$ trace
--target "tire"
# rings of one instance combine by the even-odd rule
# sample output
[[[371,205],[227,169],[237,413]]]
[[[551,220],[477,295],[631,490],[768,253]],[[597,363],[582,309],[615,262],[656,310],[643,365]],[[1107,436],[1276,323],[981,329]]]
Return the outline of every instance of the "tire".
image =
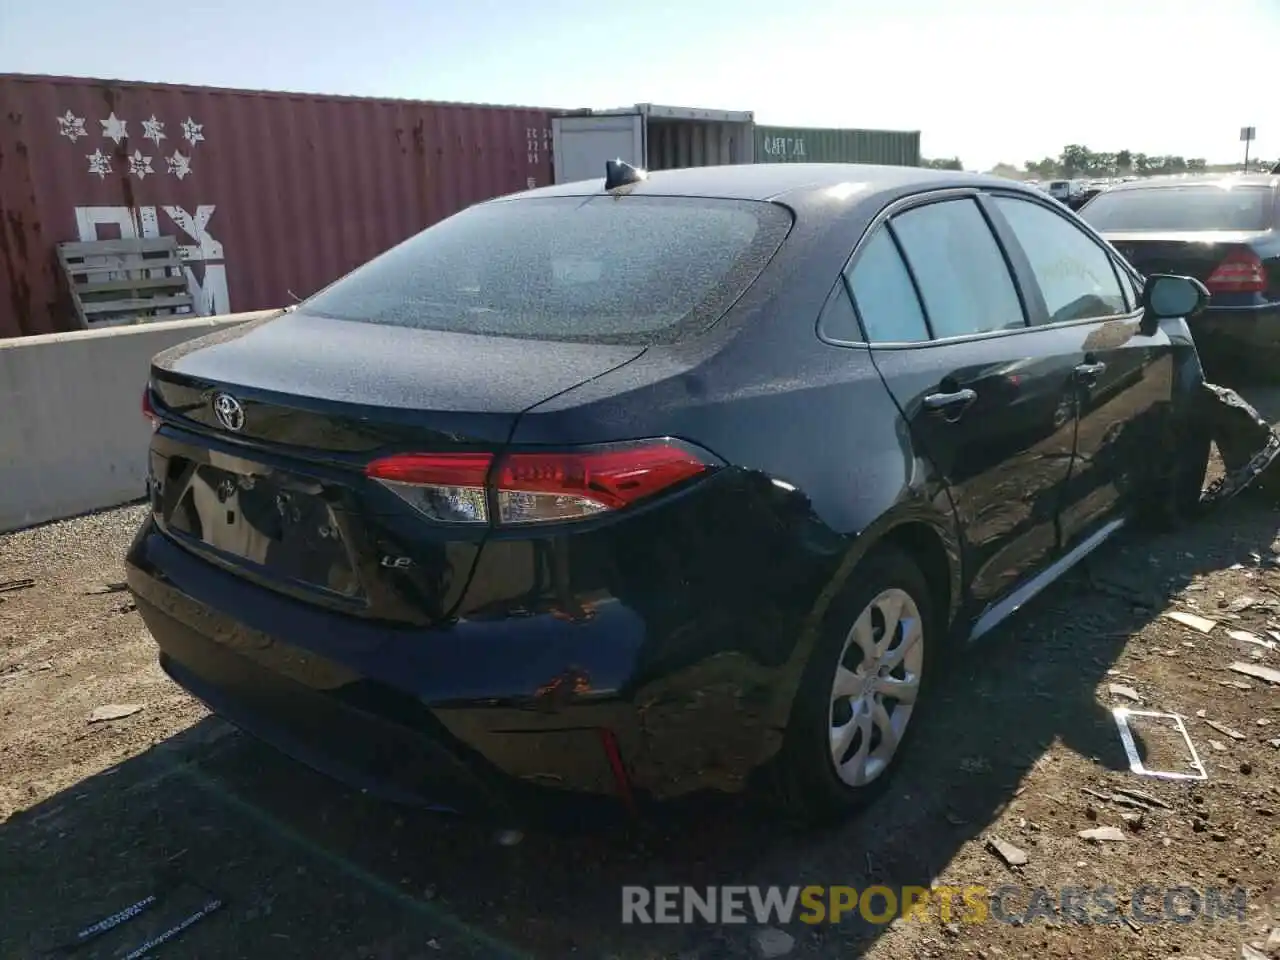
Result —
[[[792,709],[784,743],[774,774],[774,799],[788,816],[805,823],[820,824],[844,818],[876,797],[887,785],[920,722],[921,708],[926,704],[930,661],[939,659],[935,642],[940,636],[933,594],[918,566],[900,550],[884,546],[867,557],[851,575],[850,585],[830,608],[823,631],[805,669]],[[898,663],[881,681],[868,666],[875,658],[861,655],[869,640],[874,647],[883,636],[884,613],[901,601],[906,615],[899,623],[887,648],[889,658],[881,664]],[[896,679],[899,692],[914,677],[915,703],[902,715],[905,702],[886,695],[883,689]],[[850,730],[842,774],[836,767],[832,732],[836,726]],[[839,667],[842,683],[858,692],[851,696],[838,696],[835,687]],[[896,746],[889,751],[883,731],[886,723],[897,733]],[[864,742],[868,762],[858,767]]]
[[[1178,441],[1173,462],[1166,473],[1157,480],[1149,490],[1136,492],[1139,502],[1139,517],[1143,526],[1156,531],[1164,531],[1176,529],[1199,516],[1201,495],[1210,458],[1211,436],[1206,426],[1192,423]]]

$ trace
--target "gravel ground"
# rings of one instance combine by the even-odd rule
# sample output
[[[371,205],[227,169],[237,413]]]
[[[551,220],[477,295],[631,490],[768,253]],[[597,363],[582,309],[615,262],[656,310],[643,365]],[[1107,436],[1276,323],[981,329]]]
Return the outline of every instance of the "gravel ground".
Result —
[[[77,957],[119,957],[215,898],[223,903],[157,956],[401,958],[517,956],[709,959],[769,954],[820,957],[1054,957],[1231,958],[1280,954],[1280,855],[1280,687],[1228,670],[1232,661],[1280,667],[1280,652],[1228,635],[1242,630],[1266,642],[1280,627],[1280,523],[1274,505],[1241,499],[1195,526],[1158,538],[1129,537],[1056,586],[958,663],[937,687],[933,715],[922,717],[912,759],[888,793],[857,819],[838,829],[800,833],[726,802],[712,816],[675,813],[659,822],[567,834],[532,834],[509,846],[483,825],[393,807],[353,794],[234,732],[164,679],[128,593],[113,590],[123,576],[120,559],[143,513],[135,506],[0,537],[0,581],[33,577],[32,587],[0,593],[0,955],[28,958],[71,938],[77,929],[154,893],[159,904],[76,952]],[[1019,924],[930,918],[878,927],[848,916],[840,925],[788,925],[786,935],[749,926],[623,926],[618,919],[622,884],[1021,886],[1011,909],[1028,910],[1028,888],[1115,886],[1119,911],[1138,916],[1128,897],[1141,884],[1246,889],[1245,920],[1077,925],[1059,910]],[[1130,774],[1109,708],[1122,705],[1183,714],[1209,777],[1182,784]],[[1166,616],[1176,610],[1216,621],[1207,635]],[[1016,847],[1027,863],[1011,866],[993,849],[994,840]],[[1115,826],[1121,839],[1091,843],[1080,831]],[[1250,398],[1280,414],[1280,392]],[[95,710],[110,706],[124,717],[91,722]],[[1119,789],[1139,790],[1152,799],[1134,801]]]

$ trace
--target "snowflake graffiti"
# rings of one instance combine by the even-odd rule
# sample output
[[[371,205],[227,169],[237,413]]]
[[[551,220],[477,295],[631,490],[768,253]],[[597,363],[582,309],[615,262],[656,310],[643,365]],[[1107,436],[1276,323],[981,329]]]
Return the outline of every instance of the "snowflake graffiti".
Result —
[[[59,135],[67,138],[73,143],[82,137],[87,137],[88,133],[85,127],[85,118],[77,117],[69,110],[64,115],[55,118],[59,126]]]
[[[139,180],[144,179],[146,175],[154,173],[151,165],[152,157],[142,155],[141,150],[135,150],[134,154],[129,159],[130,173],[138,177]]]
[[[153,141],[158,147],[161,140],[166,139],[167,135],[163,132],[165,124],[157,119],[153,113],[149,120],[142,121],[143,131],[143,137]]]
[[[172,156],[166,158],[167,168],[167,172],[180,180],[184,179],[191,172],[190,167],[191,158],[183,155],[180,151],[175,151]]]
[[[203,124],[198,124],[190,116],[181,124],[183,131],[183,137],[194,147],[197,142],[204,141],[205,138],[202,132]]]
[[[98,149],[92,154],[87,155],[88,165],[88,172],[92,175],[98,175],[100,179],[104,179],[106,175],[112,172],[111,160],[110,156],[104,154]]]
[[[118,144],[128,136],[127,131],[127,121],[118,119],[113,110],[107,119],[100,121],[103,128],[103,137],[111,139]]]

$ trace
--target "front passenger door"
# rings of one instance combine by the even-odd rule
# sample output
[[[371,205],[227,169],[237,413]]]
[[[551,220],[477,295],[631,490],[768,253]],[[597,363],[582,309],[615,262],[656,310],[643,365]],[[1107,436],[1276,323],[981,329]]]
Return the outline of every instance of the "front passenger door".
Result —
[[[1072,456],[1075,415],[1073,396],[1074,341],[1055,332],[1028,329],[1024,306],[1003,251],[973,195],[953,195],[903,209],[861,243],[846,275],[874,362],[909,426],[914,444],[945,479],[961,528],[970,598],[978,609],[989,605],[1054,558],[1058,552],[1057,515]]]
[[[1141,309],[1133,300],[1131,283],[1123,286],[1113,256],[1073,220],[1032,198],[997,194],[990,199],[998,227],[1010,231],[1011,240],[1025,255],[1043,311],[1033,311],[1032,318],[1074,337],[1077,362],[1075,367],[1078,419],[1073,465],[1061,513],[1063,547],[1070,550],[1115,518],[1142,489],[1144,479],[1152,475],[1153,459],[1163,447],[1161,432],[1171,408],[1174,372],[1172,346],[1162,329],[1150,335],[1140,333]]]

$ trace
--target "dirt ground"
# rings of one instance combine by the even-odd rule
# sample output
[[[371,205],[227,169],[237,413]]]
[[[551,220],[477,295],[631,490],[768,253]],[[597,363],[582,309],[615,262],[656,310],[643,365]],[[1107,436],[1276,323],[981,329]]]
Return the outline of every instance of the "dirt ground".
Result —
[[[72,940],[79,929],[153,894],[157,904],[72,955],[119,958],[213,901],[221,904],[156,952],[155,956],[229,958],[595,957],[628,960],[753,957],[1047,957],[1280,958],[1280,686],[1227,669],[1232,662],[1280,668],[1280,594],[1280,512],[1272,505],[1241,499],[1194,526],[1156,538],[1134,534],[1107,548],[961,659],[933,691],[939,697],[892,789],[844,827],[802,833],[728,801],[707,812],[614,828],[526,835],[517,843],[478,823],[397,808],[354,794],[274,753],[215,719],[160,674],[149,638],[126,592],[117,592],[122,555],[143,513],[133,506],[0,537],[0,582],[32,577],[34,585],[0,593],[0,958],[31,957]],[[1007,912],[1026,913],[1035,889],[1114,887],[1120,923],[1078,925],[1070,913],[1048,907],[1025,922],[968,923],[957,915],[875,925],[851,914],[838,925],[734,926],[620,924],[623,884],[887,885],[1016,887]],[[1171,782],[1131,774],[1110,710],[1115,705],[1182,714],[1209,778]],[[1143,922],[1141,908],[1159,912],[1166,887],[1245,889],[1244,919]],[[1152,760],[1188,770],[1171,737],[1142,729]],[[1166,616],[1176,610],[1216,621],[1207,635]],[[1280,390],[1248,393],[1272,417],[1280,416]],[[1091,842],[1080,831],[1116,826],[1120,839]],[[993,849],[996,839],[1026,856],[1012,866]],[[1129,898],[1144,883],[1160,890],[1135,906]],[[121,707],[117,719],[91,719],[104,706]],[[1184,890],[1178,912],[1192,912]]]

